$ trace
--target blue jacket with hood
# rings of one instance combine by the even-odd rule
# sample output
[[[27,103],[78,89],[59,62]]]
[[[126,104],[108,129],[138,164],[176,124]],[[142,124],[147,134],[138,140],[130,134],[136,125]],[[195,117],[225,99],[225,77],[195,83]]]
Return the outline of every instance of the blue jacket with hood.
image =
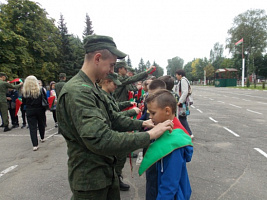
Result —
[[[186,166],[186,162],[190,162],[193,154],[193,146],[186,146],[175,150],[171,153],[164,157],[164,158],[157,162],[158,180],[158,191],[157,200],[189,200],[191,195],[191,188],[188,175]]]

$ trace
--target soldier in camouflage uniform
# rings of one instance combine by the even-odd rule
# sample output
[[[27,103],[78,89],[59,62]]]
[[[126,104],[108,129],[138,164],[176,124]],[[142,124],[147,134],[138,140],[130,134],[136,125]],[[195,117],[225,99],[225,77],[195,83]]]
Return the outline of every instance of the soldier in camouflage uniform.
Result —
[[[68,173],[70,186],[73,193],[72,200],[88,199],[107,200],[120,200],[119,183],[118,178],[114,170],[116,163],[116,155],[121,152],[133,151],[148,145],[150,140],[158,138],[167,130],[172,130],[173,123],[169,120],[156,126],[148,132],[138,132],[130,133],[117,131],[126,131],[139,130],[143,127],[153,127],[150,121],[143,121],[133,120],[114,111],[108,103],[108,101],[95,82],[98,80],[104,79],[109,73],[113,72],[115,63],[117,58],[123,58],[127,55],[118,50],[112,38],[107,36],[91,35],[84,38],[84,45],[86,53],[83,65],[80,71],[70,80],[64,85],[60,93],[57,106],[57,113],[59,125],[59,130],[66,140],[68,148]]]
[[[120,102],[123,101],[127,101],[128,99],[128,90],[130,90],[129,85],[138,81],[145,79],[148,75],[155,67],[153,66],[151,66],[148,70],[135,75],[131,77],[127,76],[127,71],[129,68],[129,67],[125,61],[121,61],[116,63],[116,68],[118,72],[119,76],[118,80],[122,83],[115,91],[114,96],[116,100]]]
[[[4,129],[4,132],[12,130],[7,126],[9,125],[8,116],[8,108],[6,95],[8,87],[9,88],[15,89],[17,90],[21,87],[23,83],[22,82],[18,85],[16,85],[16,86],[6,82],[7,76],[4,72],[0,72],[0,110],[2,117]]]
[[[110,73],[105,79],[101,80],[99,84],[101,87],[104,93],[109,101],[109,103],[113,109],[115,111],[123,115],[131,117],[138,114],[141,110],[139,108],[135,107],[132,109],[127,110],[123,111],[122,110],[130,106],[132,106],[133,102],[128,101],[122,102],[116,102],[116,101],[112,95],[113,91],[114,92],[118,85],[121,85],[121,83],[118,79],[118,75],[115,73]],[[115,171],[119,178],[119,182],[120,190],[125,191],[129,190],[130,186],[127,184],[123,183],[122,170],[127,159],[127,155],[124,153],[120,153],[122,154],[117,155],[117,162],[115,167]]]
[[[59,82],[55,84],[55,88],[56,96],[58,97],[62,88],[64,85],[66,81],[66,74],[64,73],[60,73],[59,76],[60,81]]]

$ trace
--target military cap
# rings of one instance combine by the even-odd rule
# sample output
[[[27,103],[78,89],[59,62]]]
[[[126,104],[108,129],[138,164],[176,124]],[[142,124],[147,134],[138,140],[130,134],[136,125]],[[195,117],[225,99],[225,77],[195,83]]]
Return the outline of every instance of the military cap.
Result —
[[[7,78],[9,77],[5,74],[7,73],[1,72],[0,73],[0,77],[5,76]]]
[[[117,49],[115,42],[114,42],[112,37],[99,35],[90,35],[84,38],[84,46],[86,53],[94,52],[98,50],[102,50],[105,49],[109,50],[112,54],[116,55],[118,59],[121,59],[127,56],[126,54]]]
[[[59,76],[59,78],[63,78],[66,77],[66,73],[60,73]]]
[[[130,71],[129,67],[130,68],[125,61],[120,61],[116,63],[115,68],[118,69],[123,67],[128,70],[129,69]]]
[[[131,67],[129,65],[127,70],[133,73],[136,71]]]
[[[116,73],[109,73],[107,77],[106,78],[106,79],[110,79],[111,80],[117,85],[121,85],[121,83],[118,79],[118,74]]]

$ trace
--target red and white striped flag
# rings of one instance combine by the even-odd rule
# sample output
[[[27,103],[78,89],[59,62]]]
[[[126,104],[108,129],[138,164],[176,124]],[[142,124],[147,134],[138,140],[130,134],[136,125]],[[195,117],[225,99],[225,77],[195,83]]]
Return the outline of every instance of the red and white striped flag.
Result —
[[[234,44],[236,45],[236,46],[242,43],[243,43],[243,38]]]

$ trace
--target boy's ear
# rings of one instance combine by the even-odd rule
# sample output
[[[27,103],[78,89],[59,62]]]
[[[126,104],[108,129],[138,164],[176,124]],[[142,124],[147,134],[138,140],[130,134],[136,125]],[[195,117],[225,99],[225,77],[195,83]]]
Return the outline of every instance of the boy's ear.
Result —
[[[168,115],[168,116],[172,114],[172,110],[171,107],[167,106],[166,108],[165,106],[166,115]]]

